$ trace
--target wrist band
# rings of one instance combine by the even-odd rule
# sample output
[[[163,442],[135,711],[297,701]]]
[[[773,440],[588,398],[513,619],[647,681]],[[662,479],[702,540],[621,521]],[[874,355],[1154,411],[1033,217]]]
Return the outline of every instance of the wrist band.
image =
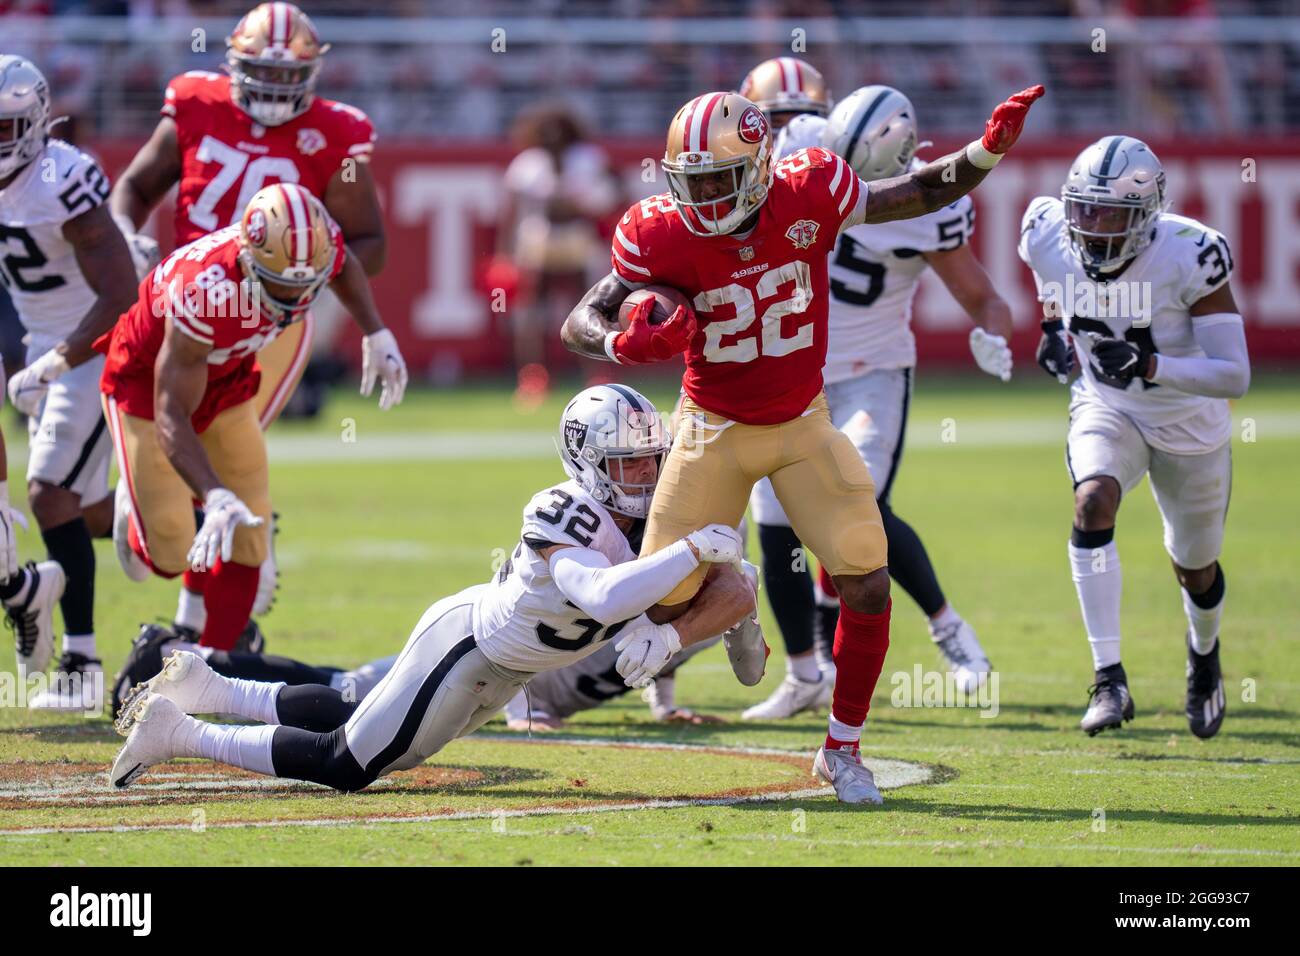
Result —
[[[980,139],[972,142],[966,147],[965,153],[967,160],[980,169],[992,169],[1001,159],[1003,154],[993,153],[984,147]]]
[[[618,359],[613,349],[613,340],[620,333],[617,331],[608,331],[604,340],[604,350],[610,361],[616,364],[621,364]]]

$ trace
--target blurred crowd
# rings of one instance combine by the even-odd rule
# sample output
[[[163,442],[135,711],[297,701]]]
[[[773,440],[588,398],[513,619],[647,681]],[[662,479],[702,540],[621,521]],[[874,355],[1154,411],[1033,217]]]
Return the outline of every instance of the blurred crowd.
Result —
[[[332,44],[320,92],[366,109],[384,138],[493,140],[504,137],[517,116],[540,99],[562,96],[607,137],[656,136],[678,105],[702,89],[733,88],[754,62],[789,50],[779,20],[921,14],[944,27],[914,41],[894,36],[873,43],[848,30],[841,43],[809,42],[805,56],[826,74],[833,93],[876,82],[906,89],[932,133],[960,131],[1006,89],[1044,78],[1054,92],[1031,136],[1097,128],[1120,121],[1155,134],[1281,132],[1300,128],[1300,40],[1295,39],[1294,0],[938,0],[906,6],[882,0],[655,0],[412,0],[362,5],[347,0],[318,0],[305,6],[314,17],[421,18],[377,38],[325,34]],[[236,22],[248,0],[0,0],[0,15],[94,15],[114,18],[98,36],[68,40],[56,29],[17,50],[38,60],[50,78],[62,111],[77,116],[89,137],[136,137],[152,129],[164,82],[183,69],[218,68],[224,52],[221,35],[194,53],[185,31],[164,42],[150,26],[160,17]],[[964,31],[962,17],[1076,17],[1109,26],[1106,55],[1099,55],[1076,30],[1019,37],[1013,21],[998,33]],[[487,35],[480,42],[450,37],[438,27],[465,17],[498,18],[506,28],[507,50],[493,53]],[[770,42],[758,43],[710,28],[708,37],[693,32],[692,22],[707,16],[773,24]],[[509,34],[512,18],[553,18],[557,28],[542,38]],[[1176,39],[1153,42],[1142,26],[1146,18],[1176,19],[1183,22]],[[644,27],[613,39],[599,35],[606,23]],[[1255,17],[1245,40],[1221,27]],[[1277,18],[1289,28],[1272,32],[1263,18]]]

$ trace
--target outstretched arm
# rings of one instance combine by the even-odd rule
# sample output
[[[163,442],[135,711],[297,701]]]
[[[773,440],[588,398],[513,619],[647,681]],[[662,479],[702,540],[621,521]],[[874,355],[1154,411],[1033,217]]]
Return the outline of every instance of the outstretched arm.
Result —
[[[995,109],[981,140],[973,142],[963,150],[941,158],[907,175],[875,182],[862,192],[857,207],[844,223],[843,228],[863,223],[876,223],[916,217],[951,204],[974,189],[1018,139],[1031,104],[1043,95],[1044,88],[1039,85],[1015,94]]]

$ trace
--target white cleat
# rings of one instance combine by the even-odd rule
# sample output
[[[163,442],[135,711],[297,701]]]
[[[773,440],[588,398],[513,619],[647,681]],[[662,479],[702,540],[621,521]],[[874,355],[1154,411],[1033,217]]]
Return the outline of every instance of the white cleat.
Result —
[[[116,726],[119,733],[124,735],[130,732],[135,716],[134,702],[153,694],[167,698],[186,714],[204,714],[225,713],[229,711],[229,686],[225,678],[213,671],[202,656],[187,650],[174,650],[167,656],[159,673],[148,680],[135,686],[127,694]]]
[[[813,766],[813,774],[833,787],[840,802],[855,804],[868,804],[879,805],[883,803],[883,798],[875,783],[873,773],[862,763],[857,748],[843,748],[827,751],[823,745],[816,755]]]
[[[44,674],[53,655],[54,643],[53,612],[65,589],[66,579],[62,566],[53,560],[38,562],[28,562],[24,571],[30,575],[31,581],[25,601],[5,604],[6,624],[14,631],[16,655],[20,679],[29,674]]]
[[[948,668],[954,675],[957,688],[966,694],[976,693],[987,680],[992,666],[973,629],[963,618],[942,628],[931,628],[932,639],[948,663]]]
[[[191,720],[170,699],[152,693],[136,700],[131,709],[130,732],[126,743],[115,759],[110,772],[110,782],[117,787],[127,787],[153,766],[179,756],[186,756],[186,751],[177,744],[186,729],[186,722]],[[121,729],[126,712],[116,725]]]
[[[150,577],[150,568],[132,549],[129,542],[129,531],[131,516],[131,506],[129,490],[125,479],[119,478],[115,493],[113,532],[115,550],[120,564],[128,579],[141,583]]]
[[[817,682],[804,681],[788,672],[779,686],[766,700],[747,709],[742,714],[742,720],[753,721],[783,720],[819,707],[827,696],[830,684],[824,674]]]
[[[268,552],[266,558],[259,568],[258,587],[250,615],[258,618],[270,612],[275,603],[278,584],[278,569],[275,544],[278,517],[278,513],[273,512],[268,526]]]
[[[767,658],[770,652],[757,617],[749,617],[722,634],[722,641],[727,653],[732,669],[740,683],[745,686],[753,686],[759,683],[764,675]]]
[[[100,659],[65,651],[49,680],[49,688],[30,697],[28,707],[34,710],[56,710],[98,714],[102,713],[105,696],[105,680]]]

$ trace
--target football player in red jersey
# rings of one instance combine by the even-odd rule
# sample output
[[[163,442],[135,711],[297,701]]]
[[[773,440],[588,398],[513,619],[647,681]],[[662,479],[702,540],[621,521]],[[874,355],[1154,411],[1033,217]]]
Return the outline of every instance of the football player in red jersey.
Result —
[[[169,578],[187,570],[205,574],[203,645],[229,650],[246,627],[269,544],[266,524],[271,516],[266,450],[255,402],[260,380],[257,352],[304,314],[326,283],[365,329],[381,327],[364,271],[319,200],[297,184],[278,184],[262,188],[248,205],[240,224],[222,229],[172,253],[141,283],[139,298],[95,347],[108,355],[100,385],[121,474],[114,538],[124,570],[133,580],[144,580],[150,571]],[[194,499],[203,502],[203,524],[195,534]]]
[[[159,125],[116,184],[109,200],[114,214],[138,229],[172,186],[178,186],[174,223],[178,247],[238,221],[252,196],[267,183],[296,182],[320,198],[341,230],[348,247],[369,276],[376,275],[384,265],[386,243],[382,214],[368,163],[376,139],[370,120],[357,108],[313,95],[325,51],[309,18],[292,3],[274,2],[259,4],[240,21],[228,39],[227,75],[196,70],[174,78],[168,85]],[[263,380],[255,400],[261,427],[269,427],[293,393],[310,357],[313,322],[311,313],[287,329],[258,355]],[[400,402],[408,373],[393,334],[381,325],[364,336],[362,394],[370,394],[377,376],[382,380],[381,408]],[[192,631],[203,630],[202,578],[187,572],[177,612],[177,625]],[[263,570],[255,613],[268,611],[275,593],[276,571],[273,552]],[[252,634],[255,648],[261,635]]]
[[[881,803],[873,777],[858,757],[858,743],[887,648],[890,610],[886,543],[870,473],[847,436],[832,426],[821,385],[828,330],[828,257],[841,230],[858,224],[909,218],[942,208],[974,189],[1016,141],[1041,85],[1016,94],[995,109],[981,140],[906,175],[865,184],[839,156],[823,148],[801,150],[773,165],[769,125],[757,106],[737,94],[713,92],[686,103],[671,123],[663,165],[671,191],[633,205],[618,225],[612,245],[612,273],[594,286],[567,318],[562,338],[575,351],[623,364],[654,362],[686,354],[685,393],[678,435],[656,490],[641,554],[655,553],[684,532],[713,522],[737,526],[754,482],[768,476],[798,535],[830,572],[843,602],[833,648],[838,675],[826,739],[813,767],[849,803]],[[676,287],[693,300],[659,325],[649,324],[653,298],[637,306],[625,331],[617,323],[618,308],[631,291],[651,283]],[[701,584],[697,574],[666,596],[652,619],[665,622],[682,612]]]

